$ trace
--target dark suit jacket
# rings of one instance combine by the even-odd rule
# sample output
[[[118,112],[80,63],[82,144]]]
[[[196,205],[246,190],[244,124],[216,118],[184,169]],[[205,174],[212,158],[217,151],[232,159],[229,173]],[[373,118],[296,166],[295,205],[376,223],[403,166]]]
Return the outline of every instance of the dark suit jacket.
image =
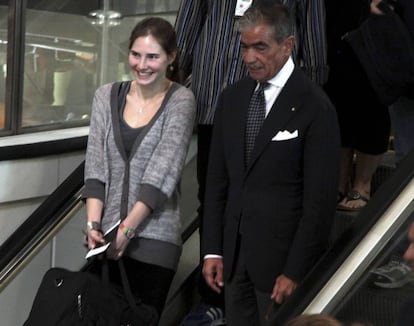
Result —
[[[224,256],[224,275],[227,280],[232,275],[238,232],[242,234],[246,264],[250,275],[256,286],[263,291],[271,292],[276,278],[281,273],[299,282],[320,256],[326,245],[335,210],[336,201],[340,146],[336,112],[325,94],[305,76],[300,68],[296,68],[280,93],[257,138],[249,166],[244,168],[244,140],[246,115],[249,101],[256,84],[251,78],[246,78],[227,88],[220,96],[213,128],[205,201],[205,212],[203,221],[202,254],[218,254]],[[283,140],[272,139],[282,131],[287,131],[298,136]]]

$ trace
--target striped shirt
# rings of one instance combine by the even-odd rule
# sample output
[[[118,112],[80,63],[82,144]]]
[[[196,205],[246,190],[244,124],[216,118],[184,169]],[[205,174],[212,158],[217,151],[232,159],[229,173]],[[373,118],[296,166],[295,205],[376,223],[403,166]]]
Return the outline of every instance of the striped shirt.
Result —
[[[247,75],[247,70],[244,65],[240,51],[240,36],[234,23],[236,19],[234,14],[237,0],[182,0],[178,13],[175,25],[177,33],[177,41],[180,52],[180,67],[184,70],[185,74],[190,76],[188,82],[197,100],[197,123],[211,125],[213,122],[216,104],[220,93],[224,88]],[[311,79],[320,84],[324,83],[327,77],[325,15],[324,0],[283,0],[284,4],[288,5],[297,22],[296,31],[297,45],[293,54],[295,63],[301,66]]]

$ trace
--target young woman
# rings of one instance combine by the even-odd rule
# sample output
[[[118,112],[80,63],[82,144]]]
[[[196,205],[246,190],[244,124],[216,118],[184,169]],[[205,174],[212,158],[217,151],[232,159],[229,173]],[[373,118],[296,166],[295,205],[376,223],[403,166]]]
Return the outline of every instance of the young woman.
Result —
[[[191,91],[173,81],[171,76],[176,72],[177,52],[174,29],[166,20],[159,18],[147,18],[136,25],[130,34],[129,55],[129,64],[133,77],[132,81],[104,85],[97,89],[94,98],[86,157],[84,197],[86,201],[89,249],[111,240],[106,256],[113,260],[123,258],[132,289],[146,304],[153,305],[161,313],[181,252],[181,228],[177,186],[180,179],[193,129],[195,114],[195,100]],[[120,221],[112,240],[104,239],[103,234]]]

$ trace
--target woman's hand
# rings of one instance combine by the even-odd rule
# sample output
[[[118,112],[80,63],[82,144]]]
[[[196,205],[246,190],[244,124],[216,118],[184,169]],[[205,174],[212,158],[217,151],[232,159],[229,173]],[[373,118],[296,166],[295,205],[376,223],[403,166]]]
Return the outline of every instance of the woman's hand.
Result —
[[[105,240],[103,236],[102,231],[93,229],[89,229],[88,228],[87,233],[88,249],[93,249],[102,245],[105,244]]]
[[[103,206],[103,204],[101,200],[94,198],[87,198],[86,203],[86,209],[87,213],[86,216],[87,229],[86,233],[88,245],[88,249],[93,249],[102,245],[105,244],[105,240],[103,236],[103,233],[101,229],[101,217]]]
[[[116,260],[120,259],[123,255],[130,241],[122,231],[118,228],[118,230],[116,236],[109,247],[107,253],[107,257],[111,259]]]
[[[140,201],[138,201],[133,207],[128,215],[121,223],[117,231],[116,237],[112,240],[111,244],[108,249],[107,254],[108,258],[112,259],[117,260],[122,257],[129,243],[130,239],[135,238],[135,232],[140,224],[149,214],[151,210],[147,205]]]
[[[370,9],[372,14],[381,15],[385,14],[378,8],[378,4],[383,0],[372,0],[370,4]],[[393,8],[394,10],[393,6],[390,6],[392,10]]]

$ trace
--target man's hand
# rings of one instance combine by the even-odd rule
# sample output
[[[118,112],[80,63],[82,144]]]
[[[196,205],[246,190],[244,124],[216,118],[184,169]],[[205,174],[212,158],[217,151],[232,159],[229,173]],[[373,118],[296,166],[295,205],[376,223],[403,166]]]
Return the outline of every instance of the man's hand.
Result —
[[[271,299],[275,301],[275,302],[279,304],[283,303],[284,299],[290,296],[297,286],[297,283],[282,274],[276,278],[275,284],[272,292]]]
[[[221,293],[221,289],[224,285],[223,278],[223,260],[220,258],[206,258],[204,261],[202,272],[207,284],[217,293]]]

